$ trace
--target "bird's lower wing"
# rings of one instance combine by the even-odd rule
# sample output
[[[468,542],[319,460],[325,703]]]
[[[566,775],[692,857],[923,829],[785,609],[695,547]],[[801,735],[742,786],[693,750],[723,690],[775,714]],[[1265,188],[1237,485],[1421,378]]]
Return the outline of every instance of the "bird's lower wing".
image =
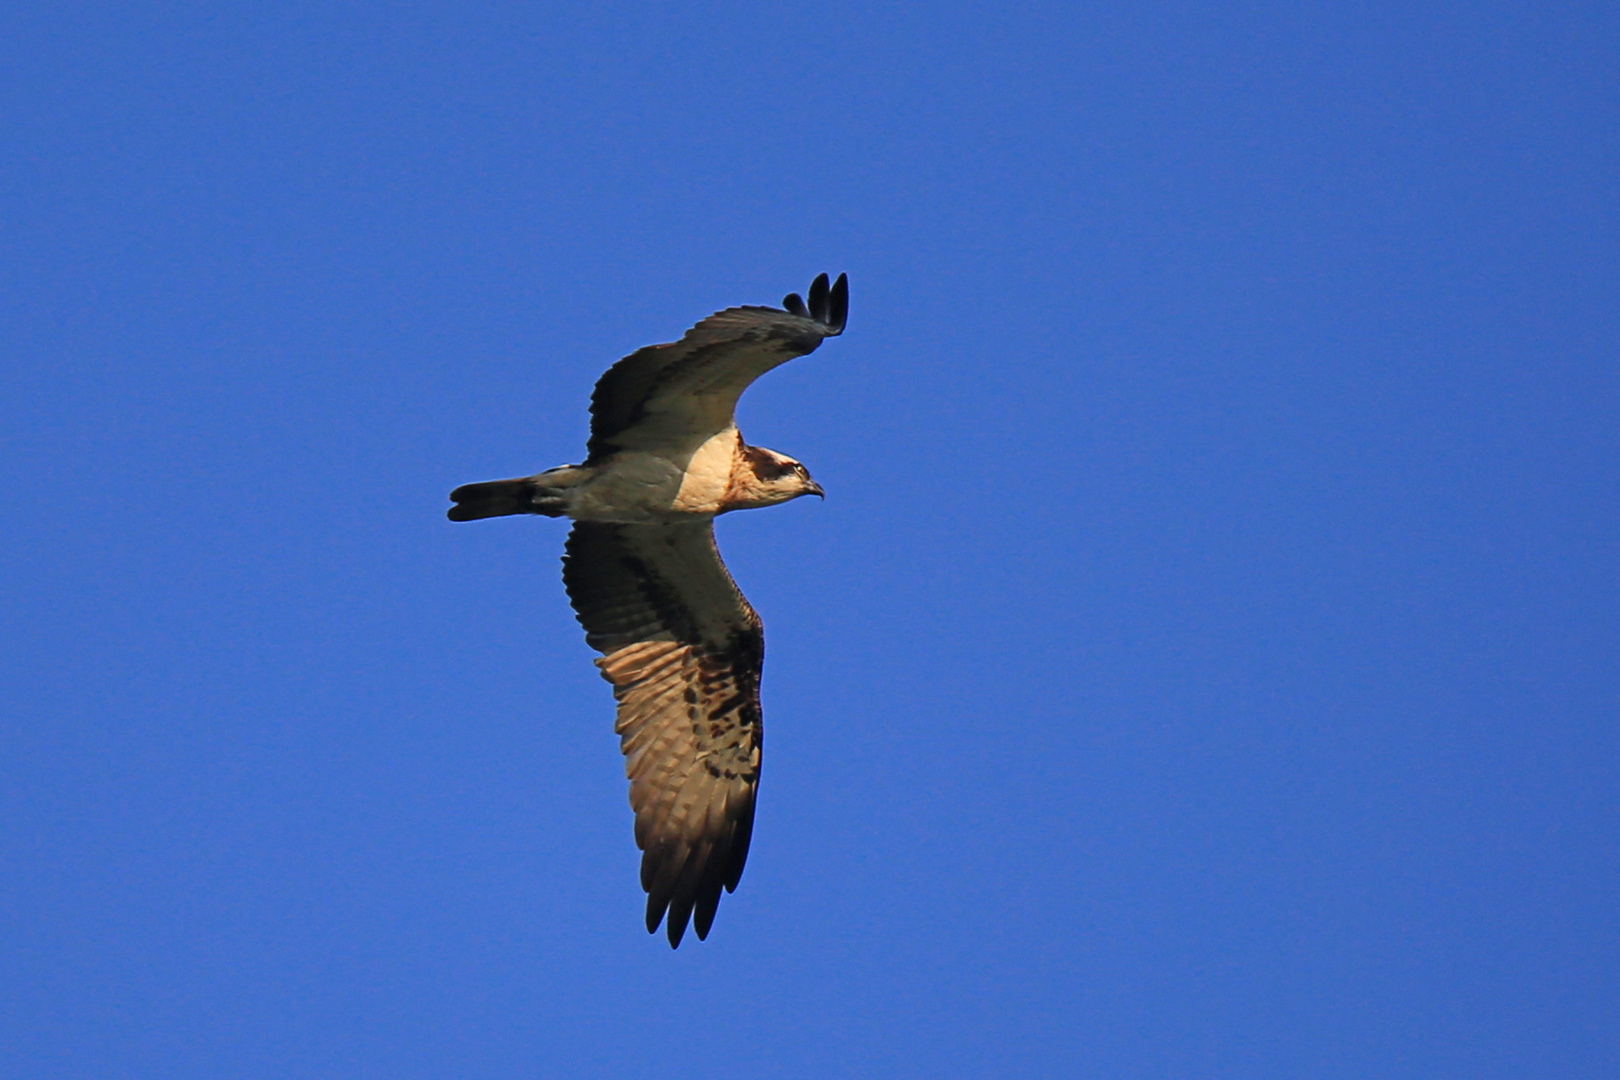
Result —
[[[648,894],[647,926],[653,932],[668,911],[668,939],[677,946],[690,918],[700,939],[707,936],[723,889],[734,890],[743,870],[751,835],[762,742],[759,684],[764,649],[760,622],[721,563],[708,522],[666,526],[581,523],[575,525],[566,546],[564,582],[591,646],[606,654],[596,663],[614,688],[638,846],[643,850],[641,881]]]

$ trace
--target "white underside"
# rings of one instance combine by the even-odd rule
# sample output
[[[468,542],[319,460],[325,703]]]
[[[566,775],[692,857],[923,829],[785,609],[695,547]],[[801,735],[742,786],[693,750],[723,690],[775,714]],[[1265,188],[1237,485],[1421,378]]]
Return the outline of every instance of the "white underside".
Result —
[[[711,517],[718,513],[731,480],[738,442],[736,428],[730,427],[699,444],[687,459],[642,451],[623,451],[591,469],[559,470],[590,474],[582,477],[558,476],[566,486],[563,492],[568,516],[575,520],[643,524]]]

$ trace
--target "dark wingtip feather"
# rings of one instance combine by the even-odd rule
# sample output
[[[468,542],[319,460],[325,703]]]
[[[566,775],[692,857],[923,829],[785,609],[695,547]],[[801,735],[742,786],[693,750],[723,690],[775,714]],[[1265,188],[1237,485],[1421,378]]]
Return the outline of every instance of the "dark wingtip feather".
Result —
[[[734,892],[741,878],[749,852],[753,822],[752,792],[749,796],[750,804],[739,811],[738,817],[729,847],[726,870],[721,880],[727,892]]]
[[[659,926],[662,921],[667,903],[667,899],[661,901],[649,894],[646,912],[646,924],[649,934],[656,933]]]
[[[842,332],[846,326],[848,310],[848,293],[847,274],[841,273],[831,288],[829,300],[828,322],[835,334]]]
[[[808,295],[808,304],[810,316],[818,322],[827,323],[828,310],[829,277],[824,273],[817,276],[810,287]]]
[[[799,317],[812,319],[826,327],[831,337],[841,334],[847,322],[848,306],[848,290],[847,275],[841,273],[835,282],[829,285],[829,276],[824,273],[817,276],[808,290],[808,304],[796,293],[790,294],[784,299],[783,306],[789,313]]]
[[[690,916],[690,906],[686,905],[684,910],[678,910],[673,903],[670,908],[666,926],[667,936],[672,949],[678,948],[684,936]]]
[[[700,940],[706,940],[716,914],[721,894],[722,883],[716,880],[697,898],[693,914],[693,928]]]

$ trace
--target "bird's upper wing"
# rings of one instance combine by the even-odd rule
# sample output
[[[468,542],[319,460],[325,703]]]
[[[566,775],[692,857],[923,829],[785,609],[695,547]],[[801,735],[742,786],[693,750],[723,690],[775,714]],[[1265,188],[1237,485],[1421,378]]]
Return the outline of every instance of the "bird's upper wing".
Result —
[[[824,338],[842,333],[847,317],[847,281],[844,274],[830,288],[825,273],[812,282],[808,306],[794,293],[784,299],[785,310],[755,306],[734,307],[715,313],[692,327],[678,342],[645,347],[616,362],[598,381],[591,399],[592,427],[587,451],[592,459],[625,449],[659,450],[697,444],[731,425],[736,403],[742,392],[761,375],[788,360],[815,350]]]
[[[736,888],[749,849],[762,743],[759,685],[763,656],[762,624],[721,563],[709,521],[669,525],[575,524],[566,545],[563,581],[591,647],[606,654],[596,662],[614,688],[638,846],[644,851],[640,879],[648,894],[647,927],[653,933],[667,910],[670,944],[678,946],[690,916],[700,939],[709,932],[722,890]]]

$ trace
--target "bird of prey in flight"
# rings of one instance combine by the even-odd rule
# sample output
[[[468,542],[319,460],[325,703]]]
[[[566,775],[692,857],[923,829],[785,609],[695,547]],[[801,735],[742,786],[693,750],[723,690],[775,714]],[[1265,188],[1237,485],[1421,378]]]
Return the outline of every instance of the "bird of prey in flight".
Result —
[[[728,511],[768,506],[822,491],[801,462],[743,441],[733,417],[739,396],[759,376],[843,332],[848,308],[846,276],[831,284],[823,273],[810,286],[808,302],[791,293],[780,308],[736,306],[705,317],[676,342],[645,347],[616,362],[596,383],[586,461],[522,478],[464,485],[451,492],[450,520],[463,521],[523,513],[573,519],[563,558],[564,587],[617,702],[616,728],[626,760],[649,933],[667,916],[667,939],[678,947],[690,918],[700,940],[708,935],[723,889],[734,891],[743,870],[751,836],[763,738],[759,692],[763,658],[762,623],[723,565],[713,536],[712,519]]]

